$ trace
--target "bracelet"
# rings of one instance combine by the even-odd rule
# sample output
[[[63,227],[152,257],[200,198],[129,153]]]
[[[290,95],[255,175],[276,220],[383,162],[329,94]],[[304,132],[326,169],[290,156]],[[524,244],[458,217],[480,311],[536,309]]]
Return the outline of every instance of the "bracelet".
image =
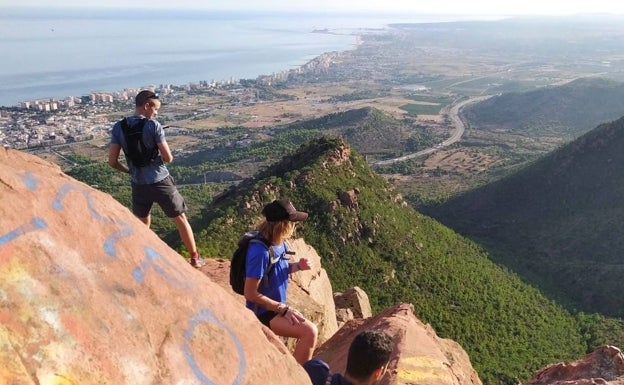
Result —
[[[285,315],[288,311],[290,309],[288,305],[286,305],[285,309],[281,312],[280,316],[283,316],[281,317],[285,316]]]

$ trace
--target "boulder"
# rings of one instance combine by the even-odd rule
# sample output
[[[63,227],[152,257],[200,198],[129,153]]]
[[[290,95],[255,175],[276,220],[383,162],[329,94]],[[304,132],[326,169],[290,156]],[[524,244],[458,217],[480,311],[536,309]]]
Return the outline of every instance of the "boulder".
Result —
[[[332,372],[344,373],[345,369],[349,346],[356,335],[365,330],[380,330],[389,334],[393,339],[395,347],[388,366],[388,370],[378,385],[412,384],[425,385],[482,385],[481,381],[471,364],[468,355],[456,342],[438,337],[433,329],[419,321],[414,315],[412,305],[403,303],[385,310],[374,317],[366,319],[357,319],[347,322],[336,334],[317,349],[314,355],[328,363]]]
[[[66,176],[57,166],[31,155],[10,149],[0,149],[0,313],[0,383],[21,384],[95,384],[310,384],[305,371],[299,366],[284,345],[226,290],[195,269],[112,197]]]
[[[526,385],[581,385],[604,384],[624,384],[624,356],[619,348],[607,345],[597,349],[578,360],[570,363],[559,363],[548,366],[538,371]]]
[[[291,275],[291,283],[288,290],[295,286],[307,294],[313,300],[320,305],[320,309],[323,321],[322,324],[316,324],[319,328],[319,344],[330,338],[338,329],[336,317],[336,307],[334,301],[332,286],[326,271],[321,264],[321,258],[313,247],[305,243],[304,239],[295,239],[289,242],[290,249],[296,253],[294,256],[295,260],[305,257],[311,261],[312,269],[307,271],[302,271]],[[293,303],[296,308],[300,305]]]
[[[337,308],[336,310],[336,314],[338,326],[338,328],[341,328],[346,322],[354,319],[355,318],[352,310],[351,309]]]
[[[354,318],[367,318],[372,316],[372,312],[368,295],[359,287],[355,286],[355,287],[348,289],[342,293],[334,293],[333,297],[335,305],[337,309],[350,309]]]

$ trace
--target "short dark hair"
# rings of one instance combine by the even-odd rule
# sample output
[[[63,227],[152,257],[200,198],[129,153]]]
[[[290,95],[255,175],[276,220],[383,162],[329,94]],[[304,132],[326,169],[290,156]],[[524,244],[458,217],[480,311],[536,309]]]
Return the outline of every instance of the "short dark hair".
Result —
[[[141,91],[136,95],[135,100],[136,107],[140,107],[144,105],[145,103],[151,99],[158,99],[160,95],[149,90],[145,90]]]
[[[352,342],[349,349],[347,361],[346,373],[355,379],[362,380],[368,379],[376,369],[384,366],[389,362],[393,347],[393,343],[391,337],[384,332],[376,331],[364,331],[356,336]]]

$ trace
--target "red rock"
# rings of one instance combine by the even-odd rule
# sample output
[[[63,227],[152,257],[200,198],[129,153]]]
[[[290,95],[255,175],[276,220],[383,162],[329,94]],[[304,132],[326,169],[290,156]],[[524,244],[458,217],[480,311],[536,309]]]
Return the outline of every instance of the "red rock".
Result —
[[[420,322],[414,315],[412,306],[408,304],[400,304],[382,312],[374,317],[366,319],[358,319],[347,322],[334,336],[317,349],[314,355],[326,361],[333,372],[344,373],[349,346],[355,335],[365,330],[381,330],[393,337],[395,348],[390,361],[386,375],[381,379],[379,385],[402,384],[435,385],[447,384],[452,385],[481,385],[481,382],[473,368],[466,353],[455,341],[439,338],[431,327]]]
[[[624,356],[619,348],[612,346],[602,346],[578,360],[570,363],[558,363],[539,370],[526,385],[580,385],[603,384],[619,384],[624,383]]]
[[[58,167],[39,158],[19,151],[0,149],[0,338],[0,384],[115,384],[310,384],[305,371],[299,366],[279,339],[265,330],[252,314],[229,293],[195,269],[113,198],[63,174]]]

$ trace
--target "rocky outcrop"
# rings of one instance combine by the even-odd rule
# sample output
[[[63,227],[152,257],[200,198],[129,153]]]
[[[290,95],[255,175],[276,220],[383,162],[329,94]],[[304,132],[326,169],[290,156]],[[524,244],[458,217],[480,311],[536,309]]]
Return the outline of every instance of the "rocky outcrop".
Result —
[[[347,146],[343,145],[334,149],[332,153],[328,155],[327,160],[323,163],[323,167],[328,168],[330,164],[338,165],[342,164],[347,161],[348,161],[351,155],[351,149]]]
[[[357,207],[358,203],[357,198],[359,191],[358,189],[351,189],[353,190],[339,192],[339,200],[341,204],[342,205],[349,208],[353,208]]]
[[[624,356],[619,348],[612,346],[603,346],[586,355],[577,361],[570,363],[558,363],[539,370],[526,385],[573,385],[614,384],[624,384]]]
[[[308,302],[310,298],[320,305],[323,319],[321,324],[316,324],[319,328],[319,344],[330,338],[338,329],[336,318],[336,308],[334,302],[331,283],[326,271],[321,264],[321,258],[315,250],[302,239],[296,239],[289,242],[290,250],[295,252],[295,259],[304,258],[308,258],[312,264],[312,269],[308,271],[303,271],[293,274],[291,278],[293,284],[307,294],[307,298],[302,298],[302,300]],[[289,290],[294,285],[290,284]],[[295,307],[301,306],[298,303]]]
[[[341,293],[334,293],[333,298],[337,309],[347,309],[353,314],[353,318],[367,318],[372,316],[372,312],[368,295],[360,288],[358,286],[348,289]]]
[[[456,342],[438,337],[433,329],[419,321],[414,315],[412,306],[408,304],[400,304],[366,320],[358,319],[347,322],[334,336],[317,349],[315,356],[326,361],[333,372],[344,373],[349,346],[355,335],[365,330],[381,330],[393,337],[395,347],[388,367],[388,371],[379,384],[383,385],[398,384],[439,385],[481,385],[481,381],[474,370],[466,353]]]
[[[34,156],[12,150],[0,149],[0,311],[0,383],[21,384],[134,384],[309,384],[305,371],[297,364],[283,343],[264,327],[228,292],[195,269],[113,198],[63,174],[59,168]],[[280,369],[275,371],[275,362],[279,362]]]

